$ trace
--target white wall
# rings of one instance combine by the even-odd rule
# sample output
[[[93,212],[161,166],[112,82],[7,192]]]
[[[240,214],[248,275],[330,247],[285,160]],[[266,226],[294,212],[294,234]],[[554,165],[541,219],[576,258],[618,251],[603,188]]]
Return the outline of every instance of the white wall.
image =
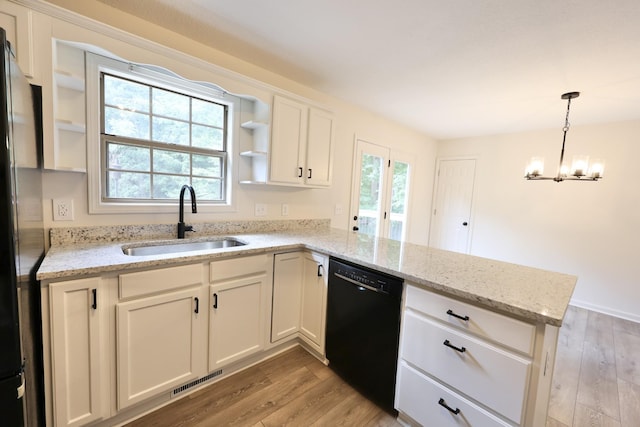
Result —
[[[437,143],[431,138],[345,102],[263,69],[258,68],[222,52],[194,42],[168,30],[121,13],[98,2],[88,0],[81,2],[59,2],[88,16],[117,28],[122,28],[144,38],[109,29],[98,23],[74,19],[69,24],[67,15],[58,15],[58,9],[34,4],[42,12],[36,23],[50,19],[53,36],[60,39],[92,44],[129,60],[160,65],[194,80],[205,80],[220,84],[231,92],[261,97],[268,101],[264,94],[275,91],[283,91],[300,96],[327,107],[334,112],[337,123],[333,171],[333,186],[328,189],[303,189],[238,185],[236,191],[237,208],[235,212],[222,214],[186,213],[186,220],[193,223],[219,220],[248,219],[276,219],[331,218],[333,227],[346,229],[349,225],[349,211],[354,144],[356,136],[378,144],[390,146],[413,155],[421,164],[415,174],[416,190],[412,194],[408,241],[427,244],[429,223],[423,219],[429,216]],[[177,202],[175,215],[165,214],[90,215],[88,211],[87,178],[84,173],[46,172],[44,187],[45,228],[77,226],[164,223],[177,222]],[[52,221],[52,202],[53,198],[72,198],[74,205],[74,221]],[[170,48],[165,58],[154,49],[135,48],[136,40],[147,40]],[[211,69],[196,69],[179,58],[186,53],[215,66]],[[267,203],[269,216],[255,218],[254,203]],[[281,216],[281,203],[289,203],[289,216]],[[335,215],[335,205],[342,205],[342,214]],[[225,67],[217,76],[215,67]],[[51,137],[45,136],[45,144],[51,143]],[[243,76],[234,79],[234,73]]]
[[[478,156],[471,250],[471,254],[577,275],[578,283],[572,299],[573,304],[640,321],[640,261],[640,192],[636,170],[640,156],[640,121],[572,127],[567,138],[567,159],[574,154],[584,154],[606,159],[605,178],[598,182],[578,182],[528,181],[523,179],[524,169],[531,156],[542,155],[545,159],[545,175],[553,175],[557,167],[562,139],[562,129],[527,133],[470,138],[439,142],[438,157],[473,155]]]

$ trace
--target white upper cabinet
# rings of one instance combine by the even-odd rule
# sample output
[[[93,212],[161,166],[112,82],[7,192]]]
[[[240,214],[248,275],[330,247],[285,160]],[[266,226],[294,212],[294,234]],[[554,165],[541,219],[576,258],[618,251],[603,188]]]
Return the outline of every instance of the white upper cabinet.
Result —
[[[331,114],[299,102],[275,95],[274,99],[272,121],[272,130],[270,152],[270,183],[283,185],[306,186],[314,187],[321,186],[329,186],[331,182],[331,175],[334,133],[334,120]]]
[[[4,0],[0,2],[0,27],[5,30],[7,39],[10,42],[20,68],[27,78],[34,78],[34,65],[33,42],[32,36],[33,28],[33,12],[25,7]]]

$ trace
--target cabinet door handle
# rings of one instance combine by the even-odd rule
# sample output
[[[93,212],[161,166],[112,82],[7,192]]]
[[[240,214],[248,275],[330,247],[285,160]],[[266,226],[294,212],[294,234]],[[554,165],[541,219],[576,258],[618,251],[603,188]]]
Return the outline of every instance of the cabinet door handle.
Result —
[[[455,415],[459,414],[461,409],[457,408],[454,409],[447,405],[444,399],[442,398],[440,398],[438,402],[438,404],[442,406]]]
[[[445,313],[448,315],[455,317],[464,321],[469,321],[470,317],[466,315],[464,316],[459,315],[455,313],[450,309]]]
[[[218,297],[217,293],[214,293],[213,295],[214,301],[213,305],[213,309],[217,309],[218,307]]]
[[[465,347],[457,347],[451,344],[449,340],[445,340],[443,343],[444,345],[457,351],[461,353],[463,353],[467,350],[466,349]]]
[[[197,297],[193,298],[195,299],[195,309],[194,311],[197,315],[199,312],[199,298]]]
[[[298,169],[299,171],[298,176],[300,179],[303,175],[303,169],[304,168],[300,167]]]
[[[318,277],[322,277],[323,276],[324,266],[321,264],[318,265],[317,275]]]
[[[310,167],[308,170],[308,177],[306,178],[311,179],[312,177],[312,170]]]
[[[91,308],[95,310],[97,309],[97,289],[92,289],[92,301]]]

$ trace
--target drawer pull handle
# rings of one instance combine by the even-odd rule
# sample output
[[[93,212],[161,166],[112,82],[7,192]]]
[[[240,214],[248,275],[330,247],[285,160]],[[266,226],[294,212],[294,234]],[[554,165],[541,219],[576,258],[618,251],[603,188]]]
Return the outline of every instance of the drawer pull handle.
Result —
[[[445,340],[443,343],[444,345],[457,351],[461,353],[467,352],[465,347],[457,347],[451,344],[449,340]]]
[[[454,409],[447,405],[444,399],[442,398],[440,398],[438,402],[438,404],[442,406],[455,415],[459,414],[461,409],[457,408]]]
[[[469,321],[469,316],[461,316],[455,313],[450,309],[445,313],[448,315],[455,317],[464,321]]]

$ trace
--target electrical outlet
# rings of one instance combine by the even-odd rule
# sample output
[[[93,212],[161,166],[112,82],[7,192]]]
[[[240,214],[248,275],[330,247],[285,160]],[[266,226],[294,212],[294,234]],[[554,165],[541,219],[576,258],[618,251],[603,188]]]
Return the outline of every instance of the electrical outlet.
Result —
[[[281,215],[284,216],[288,216],[289,214],[289,205],[287,204],[282,204],[281,207]]]
[[[73,206],[73,199],[53,199],[53,221],[71,221],[74,219]]]
[[[262,204],[256,203],[255,206],[255,216],[266,216],[267,214],[267,206],[266,204]]]

